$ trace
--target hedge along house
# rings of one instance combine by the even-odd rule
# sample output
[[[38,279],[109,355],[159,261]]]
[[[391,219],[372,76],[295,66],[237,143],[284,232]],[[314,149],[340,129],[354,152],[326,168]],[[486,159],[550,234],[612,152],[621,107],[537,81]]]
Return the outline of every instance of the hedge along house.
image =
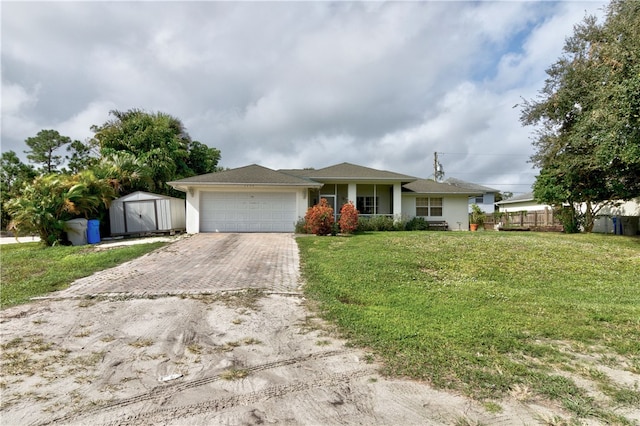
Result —
[[[146,192],[138,191],[119,198],[112,201],[109,210],[111,236],[138,234],[157,232],[173,232],[186,230],[186,221],[185,200]]]
[[[297,221],[305,216],[307,209],[325,198],[334,209],[336,216],[344,203],[353,202],[362,216],[386,215],[398,220],[421,216],[428,220],[447,221],[454,225],[450,229],[468,229],[467,198],[477,192],[445,184],[429,185],[427,181],[412,176],[345,163],[335,165],[320,169],[301,169],[273,170],[257,165],[252,165],[220,172],[191,177],[167,183],[176,189],[186,192],[187,232],[293,232]],[[441,204],[438,210],[436,203]]]

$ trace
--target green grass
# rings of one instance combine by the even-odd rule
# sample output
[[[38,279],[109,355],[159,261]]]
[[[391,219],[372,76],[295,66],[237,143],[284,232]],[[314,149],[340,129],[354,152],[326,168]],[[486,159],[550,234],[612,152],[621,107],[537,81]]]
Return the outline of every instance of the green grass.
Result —
[[[628,365],[637,366],[640,361],[640,239],[604,235],[537,233],[400,232],[364,234],[350,237],[298,237],[307,295],[319,301],[324,317],[337,323],[344,335],[356,344],[372,349],[383,359],[387,374],[426,380],[438,387],[458,390],[477,399],[500,398],[519,386],[528,388],[540,396],[557,401],[578,415],[591,415],[615,422],[620,420],[609,411],[596,409],[582,414],[584,407],[598,405],[564,373],[574,371],[576,361],[574,354],[583,351],[620,356],[628,360]],[[636,401],[638,390],[621,389],[616,404],[623,400]]]
[[[165,245],[163,242],[110,248],[105,250],[92,246],[64,246],[46,247],[39,243],[27,243],[0,245],[1,274],[0,305],[2,309],[27,302],[33,297],[45,295],[50,292],[65,289],[75,280],[135,258]]]

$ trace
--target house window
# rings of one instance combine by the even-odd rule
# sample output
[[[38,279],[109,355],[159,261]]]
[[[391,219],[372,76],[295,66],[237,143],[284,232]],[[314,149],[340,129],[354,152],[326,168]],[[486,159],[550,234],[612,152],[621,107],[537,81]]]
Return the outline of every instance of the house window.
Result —
[[[416,216],[428,216],[429,199],[426,197],[420,197],[416,198]]]
[[[443,198],[416,197],[416,216],[421,216],[425,217],[430,216],[436,216],[441,217],[443,214]]]
[[[443,199],[441,198],[430,198],[430,216],[442,216],[443,214]]]
[[[365,197],[357,197],[356,207],[360,214],[375,214],[375,208],[378,202],[378,197],[367,196]]]
[[[484,202],[484,195],[475,197],[474,203],[477,204],[483,204]]]

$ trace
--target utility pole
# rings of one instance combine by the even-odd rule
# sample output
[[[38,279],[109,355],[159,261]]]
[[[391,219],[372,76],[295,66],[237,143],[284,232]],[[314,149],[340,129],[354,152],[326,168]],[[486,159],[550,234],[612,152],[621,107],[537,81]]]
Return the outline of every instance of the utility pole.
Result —
[[[439,162],[438,157],[438,153],[434,151],[434,178],[436,182],[440,182],[444,176],[444,171],[441,163]]]

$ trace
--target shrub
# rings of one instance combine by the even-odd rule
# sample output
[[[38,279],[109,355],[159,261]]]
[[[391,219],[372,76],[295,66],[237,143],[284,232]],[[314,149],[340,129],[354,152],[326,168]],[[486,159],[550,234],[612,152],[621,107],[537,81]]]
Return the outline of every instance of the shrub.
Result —
[[[428,230],[429,228],[427,221],[424,218],[420,217],[413,217],[413,218],[406,222],[405,227],[404,225],[405,230],[410,231],[415,231]]]
[[[304,219],[305,221],[305,227],[307,232],[317,235],[328,235],[332,233],[334,222],[334,210],[329,205],[326,199],[322,198],[318,204],[308,209]]]
[[[565,206],[554,209],[554,215],[558,217],[564,228],[564,232],[568,234],[576,233],[580,232],[581,223],[581,219],[575,208],[571,205],[569,206]]]
[[[359,219],[357,231],[359,232],[374,231],[398,231],[404,228],[403,222],[399,221],[395,222],[393,218],[386,216],[374,216],[372,217],[362,217]]]
[[[299,218],[297,222],[295,224],[295,233],[300,234],[306,234],[307,232],[306,226],[306,222],[304,218]]]
[[[341,209],[340,214],[339,224],[340,232],[344,234],[350,234],[356,231],[358,227],[358,223],[359,213],[351,201],[343,205]]]
[[[471,208],[470,219],[470,223],[472,224],[476,224],[480,227],[482,227],[484,223],[486,216],[486,215],[477,204],[472,204]]]

